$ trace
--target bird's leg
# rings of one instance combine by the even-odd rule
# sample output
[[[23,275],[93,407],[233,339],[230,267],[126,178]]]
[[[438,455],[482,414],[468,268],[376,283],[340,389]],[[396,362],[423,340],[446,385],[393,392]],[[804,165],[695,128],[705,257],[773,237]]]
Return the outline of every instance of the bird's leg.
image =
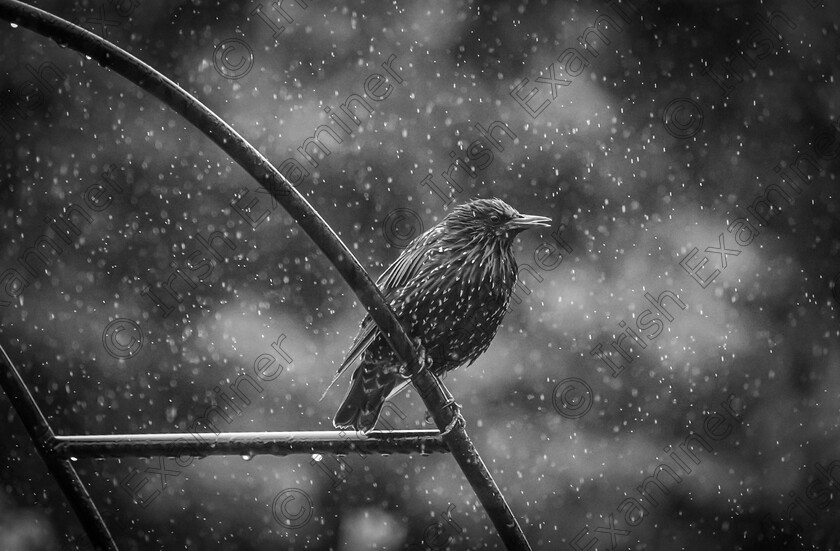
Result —
[[[459,422],[463,426],[465,425],[465,421],[461,413],[461,405],[456,402],[453,395],[452,395],[441,381],[440,378],[433,374],[436,377],[441,389],[445,396],[446,400],[443,407],[453,407],[453,419],[445,428],[441,433],[441,436],[448,434]]]
[[[446,401],[443,405],[444,408],[448,407],[452,407],[454,411],[453,418],[440,434],[442,436],[447,434],[460,422],[461,426],[465,425],[465,421],[460,412],[461,410],[461,405],[457,403],[452,395],[444,385],[440,384],[442,391],[446,397]],[[432,414],[428,410],[425,415],[425,421],[428,423],[432,422]],[[436,375],[432,374],[436,379],[440,382]]]
[[[412,340],[418,355],[418,362],[421,367],[427,369],[431,367],[432,361],[427,355],[424,347],[420,338],[418,337]],[[432,417],[430,412],[427,410],[424,419],[425,423],[432,423]],[[408,367],[406,364],[403,368],[403,374],[407,376]]]
[[[450,406],[448,405],[454,404],[460,407],[455,401],[453,396],[447,388],[442,382],[442,377],[436,377],[446,399],[445,406]]]
[[[440,378],[431,371],[432,359],[427,355],[421,340],[418,337],[412,340],[418,353],[418,362],[422,368],[429,369],[429,373],[435,378],[446,399],[442,407],[452,407],[454,412],[452,421],[447,425],[440,435],[446,435],[460,422],[462,426],[465,425],[465,421],[460,412],[461,406],[455,400],[453,396],[443,384]],[[426,411],[425,421],[429,422],[432,416],[430,412]]]
[[[460,411],[461,406],[455,401],[454,397],[447,388],[442,382],[442,378],[435,375],[445,397],[446,401],[443,407],[454,406],[454,410]]]
[[[432,363],[431,358],[427,356],[425,349],[420,338],[413,338],[413,343],[417,352],[418,362],[421,368],[430,368]],[[408,364],[402,365],[400,370],[402,375],[406,377],[410,377],[408,370]]]
[[[427,369],[431,367],[431,359],[427,355],[424,347],[420,338],[412,339],[418,354],[418,362],[422,368],[427,368]]]

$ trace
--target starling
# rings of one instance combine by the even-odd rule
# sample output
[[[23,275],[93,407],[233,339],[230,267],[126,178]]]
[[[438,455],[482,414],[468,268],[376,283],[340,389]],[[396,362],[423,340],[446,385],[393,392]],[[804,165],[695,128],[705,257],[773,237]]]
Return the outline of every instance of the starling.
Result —
[[[549,218],[521,214],[500,199],[478,199],[457,206],[438,224],[413,240],[397,259],[378,279],[377,285],[409,335],[422,346],[433,374],[439,377],[464,364],[471,364],[488,348],[506,312],[517,277],[517,265],[512,249],[513,240],[519,232],[537,226],[548,227]],[[351,428],[366,433],[374,427],[385,401],[400,392],[410,381],[404,371],[405,366],[399,361],[369,314],[364,319],[351,349],[332,382],[360,356],[362,360],[353,375],[350,389],[334,418],[334,427],[344,429]]]

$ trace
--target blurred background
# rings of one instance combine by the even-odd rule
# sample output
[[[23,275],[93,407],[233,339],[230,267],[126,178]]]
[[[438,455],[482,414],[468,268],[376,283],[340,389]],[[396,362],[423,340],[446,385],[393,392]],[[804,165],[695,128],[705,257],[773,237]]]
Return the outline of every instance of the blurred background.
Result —
[[[500,197],[522,212],[553,217],[554,228],[524,233],[515,245],[523,284],[489,351],[472,366],[450,375],[445,382],[463,408],[468,430],[535,549],[838,549],[836,481],[840,482],[840,416],[837,154],[838,7],[830,2],[498,2],[286,3],[125,0],[31,2],[107,38],[164,73],[213,109],[289,176],[376,278],[410,238],[440,221],[455,204],[476,197]],[[364,309],[318,249],[237,164],[162,102],[89,59],[25,29],[0,22],[0,340],[17,365],[58,434],[185,432],[264,354],[274,354],[284,369],[258,391],[243,386],[252,403],[216,426],[223,431],[327,430],[348,383],[346,379],[319,402],[356,331]],[[453,459],[449,455],[350,457],[303,456],[77,460],[77,468],[122,549],[499,549],[502,543]],[[86,537],[7,399],[0,394],[0,550],[88,549]],[[781,207],[747,246],[726,228],[785,174],[790,182],[798,154],[823,154],[807,185],[770,196]],[[670,304],[661,334],[621,358],[610,345],[664,290],[677,294],[685,309]],[[409,389],[388,412],[388,427],[431,428],[417,393]],[[591,352],[599,344],[626,368],[617,376]],[[475,174],[443,178],[456,158],[470,158]],[[663,487],[645,502],[637,489],[656,473]],[[340,106],[357,94],[370,105],[353,107],[359,125]],[[696,249],[686,266],[698,267],[702,287],[680,264]],[[495,147],[481,132],[497,122]],[[324,124],[319,136],[326,150],[305,143]],[[696,432],[710,447],[684,443]],[[720,244],[741,254],[719,255]]]

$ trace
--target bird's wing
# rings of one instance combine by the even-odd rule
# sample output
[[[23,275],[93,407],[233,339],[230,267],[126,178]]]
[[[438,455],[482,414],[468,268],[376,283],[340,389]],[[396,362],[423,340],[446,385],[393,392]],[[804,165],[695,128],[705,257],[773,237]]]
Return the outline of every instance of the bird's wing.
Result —
[[[399,295],[399,291],[410,281],[420,273],[424,264],[429,258],[430,245],[443,233],[443,228],[435,226],[416,238],[385,271],[377,280],[377,285],[389,303]],[[379,329],[370,316],[366,315],[362,322],[359,332],[355,338],[354,343],[346,358],[338,370],[327,390],[328,391],[346,369],[350,365],[362,354],[373,341],[379,333]]]
[[[443,227],[435,226],[414,240],[386,270],[377,280],[377,285],[386,298],[390,300],[392,292],[402,288],[419,274],[424,263],[428,261],[433,250],[431,246],[443,234]]]

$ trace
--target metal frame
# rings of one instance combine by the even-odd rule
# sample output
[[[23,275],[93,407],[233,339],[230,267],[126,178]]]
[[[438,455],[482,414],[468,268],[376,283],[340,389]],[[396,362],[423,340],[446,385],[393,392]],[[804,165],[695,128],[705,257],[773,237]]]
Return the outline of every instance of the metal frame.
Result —
[[[405,446],[413,440],[414,452],[424,446],[437,450],[438,439],[454,457],[494,525],[507,550],[531,550],[522,529],[466,432],[464,420],[450,394],[436,377],[419,360],[420,356],[397,318],[364,268],[321,216],[272,164],[223,120],[171,80],[124,50],[86,30],[44,11],[14,0],[0,0],[0,17],[44,36],[84,54],[154,95],[200,130],[243,168],[276,199],[330,260],[367,310],[400,360],[405,363],[413,383],[441,433],[438,437],[422,434],[357,436],[336,443],[334,432],[292,444],[297,433],[251,433],[222,435],[227,450],[242,455],[252,452],[334,453],[339,445],[376,452],[376,447]],[[3,363],[0,381],[44,461],[64,492],[91,540],[98,549],[117,550],[112,536],[66,455],[70,449],[97,457],[149,455],[173,445],[167,440],[174,435],[123,435],[96,437],[56,437],[8,355],[1,347]]]

